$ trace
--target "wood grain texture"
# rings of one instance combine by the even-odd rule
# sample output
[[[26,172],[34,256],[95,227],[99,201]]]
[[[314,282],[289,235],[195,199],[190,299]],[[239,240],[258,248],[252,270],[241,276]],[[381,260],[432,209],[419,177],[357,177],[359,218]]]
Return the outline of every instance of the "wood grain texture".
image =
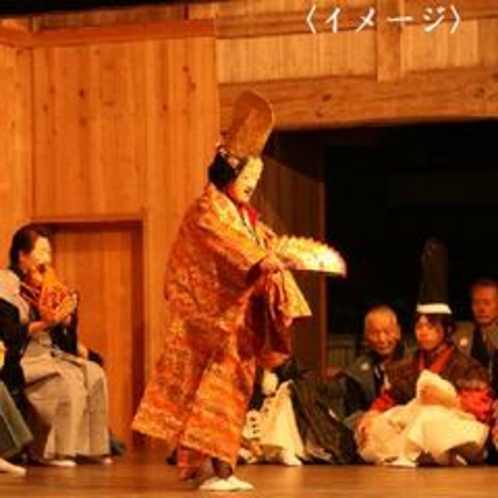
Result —
[[[265,36],[254,38],[241,38],[226,40],[222,39],[217,41],[218,81],[222,83],[273,80],[303,77],[317,77],[325,75],[374,75],[376,70],[375,33],[371,30],[358,33],[350,31],[336,34],[328,33],[313,34],[309,33],[280,36]]]
[[[130,445],[132,438],[130,425],[141,395],[144,382],[144,351],[146,336],[144,328],[143,255],[142,225],[135,222],[110,223],[50,224],[55,229],[54,242],[55,265],[61,279],[80,293],[79,319],[79,332],[81,341],[88,347],[100,353],[104,359],[109,389],[109,423],[113,433]]]
[[[171,20],[184,20],[186,17],[186,7],[182,5],[153,5],[149,6],[143,6],[123,8],[103,8],[79,12],[55,13],[49,13],[34,17],[34,24],[37,31],[43,31],[57,29],[76,28],[93,26],[97,27],[128,24],[143,23]]]
[[[496,468],[491,466],[450,468],[395,469],[386,467],[363,465],[349,466],[337,465],[306,465],[299,467],[286,467],[275,465],[245,465],[237,467],[237,475],[256,486],[252,495],[276,498],[320,498],[324,496],[349,496],[353,493],[356,498],[391,496],[438,498],[445,496],[470,496],[478,498],[490,497],[496,482]],[[92,494],[113,498],[134,498],[138,496],[188,498],[201,495],[193,483],[179,483],[176,469],[165,464],[163,450],[154,453],[132,452],[123,460],[119,459],[112,466],[81,466],[69,470],[29,467],[27,480],[3,474],[0,483],[0,493],[5,496],[27,496],[35,498],[86,498]],[[229,496],[244,496],[244,493],[235,493]]]
[[[330,26],[325,21],[336,9],[340,9],[340,30],[355,30],[361,22],[361,18],[367,14],[372,7],[376,10],[375,21],[398,16],[398,9],[388,0],[384,2],[377,2],[370,0],[349,1],[341,0],[332,2],[325,0],[310,2],[303,0],[284,1],[262,0],[257,2],[246,1],[226,2],[215,2],[208,5],[193,5],[188,7],[188,16],[192,18],[215,18],[218,38],[239,38],[243,37],[308,33],[310,30],[305,20],[312,6],[316,7],[313,17],[318,32],[327,32]],[[419,26],[427,23],[423,15],[429,15],[428,8],[446,7],[444,24],[451,23],[454,18],[450,14],[451,5],[455,6],[462,20],[498,18],[498,4],[493,0],[462,0],[455,2],[444,0],[437,2],[429,2],[425,0],[412,0],[403,3],[403,15],[413,18],[408,24]]]
[[[255,88],[269,99],[275,111],[278,129],[287,130],[304,128],[311,129],[372,124],[427,122],[446,120],[481,119],[498,117],[498,70],[482,69],[428,71],[407,74],[401,81],[379,82],[374,78],[339,78],[301,79],[273,82],[233,85],[222,85],[220,91],[222,107],[222,129],[226,128],[229,118],[229,112],[235,97],[243,88]]]
[[[7,256],[11,238],[14,231],[29,220],[31,212],[31,123],[31,118],[30,53],[16,48],[5,46],[0,43],[0,154],[0,259],[2,268],[7,264]]]
[[[403,66],[406,72],[415,72],[433,70],[446,70],[454,68],[461,68],[463,72],[468,68],[482,67],[490,64],[485,55],[487,51],[479,42],[479,27],[481,22],[488,25],[489,21],[481,20],[463,21],[455,33],[451,35],[451,26],[446,24],[431,32],[426,32],[418,27],[409,27],[404,29],[401,54]]]
[[[34,50],[34,149],[35,159],[34,180],[35,184],[34,215],[39,216],[81,214],[105,214],[109,212],[138,212],[143,204],[145,165],[145,130],[135,125],[144,109],[146,86],[142,52],[133,45],[115,44],[101,46],[97,45]]]
[[[388,22],[388,18],[400,17],[404,15],[404,2],[401,0],[377,0],[376,5],[376,10],[378,21],[376,32],[376,54],[377,76],[377,81],[388,81],[399,80],[402,76],[402,25]]]

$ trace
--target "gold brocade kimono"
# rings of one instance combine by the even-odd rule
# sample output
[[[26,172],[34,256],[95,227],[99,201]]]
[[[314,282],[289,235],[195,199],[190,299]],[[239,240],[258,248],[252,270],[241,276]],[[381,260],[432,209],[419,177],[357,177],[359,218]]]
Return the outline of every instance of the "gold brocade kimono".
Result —
[[[173,447],[181,446],[234,465],[237,457],[248,402],[252,393],[255,365],[258,354],[271,350],[286,352],[290,349],[289,325],[294,318],[311,315],[310,309],[290,273],[286,271],[268,276],[263,285],[256,285],[250,270],[264,258],[277,236],[261,222],[247,223],[233,201],[209,184],[203,194],[186,213],[168,262],[165,285],[167,312],[164,347],[133,422],[134,429],[148,435],[164,439]]]

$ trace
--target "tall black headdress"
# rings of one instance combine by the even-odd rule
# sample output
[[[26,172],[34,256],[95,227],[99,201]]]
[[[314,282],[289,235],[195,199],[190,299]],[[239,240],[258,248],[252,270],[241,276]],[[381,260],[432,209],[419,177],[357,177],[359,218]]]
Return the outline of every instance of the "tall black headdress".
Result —
[[[417,313],[426,315],[435,314],[452,314],[451,310],[448,304],[448,291],[447,287],[448,261],[447,251],[442,242],[435,238],[428,239],[424,246],[421,263],[422,271],[417,308]]]

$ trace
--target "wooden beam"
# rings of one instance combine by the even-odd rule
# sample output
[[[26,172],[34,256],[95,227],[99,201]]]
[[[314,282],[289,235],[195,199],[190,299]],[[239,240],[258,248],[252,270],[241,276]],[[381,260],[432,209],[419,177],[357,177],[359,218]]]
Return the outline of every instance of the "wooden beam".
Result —
[[[28,17],[15,17],[11,18],[6,18],[0,19],[0,27],[7,28],[15,30],[27,32],[31,31],[32,20]]]
[[[280,12],[267,12],[242,15],[231,15],[223,16],[223,6],[216,20],[216,33],[218,38],[240,38],[283,35],[305,33],[311,33],[310,29],[306,22],[306,17],[310,9],[309,5],[300,10],[296,10]],[[423,0],[410,0],[409,2],[403,1],[397,2],[403,5],[404,15],[413,17],[413,21],[405,25],[419,25],[427,22],[422,18],[427,8],[443,6],[449,9],[450,5],[454,4],[460,16],[462,21],[489,18],[498,18],[498,2],[494,0],[442,0],[438,2]],[[362,18],[367,15],[370,7],[343,7],[339,19],[339,31],[355,30],[360,26]],[[388,17],[397,17],[399,8],[389,0],[372,0],[372,6],[376,9],[375,13],[376,27]],[[331,24],[324,21],[334,12],[333,1],[329,7],[318,7],[313,15],[314,23],[318,32],[324,32],[331,31]],[[444,22],[452,22],[452,18],[447,14]],[[403,23],[396,24],[402,29]],[[372,29],[370,26],[364,29]]]
[[[151,23],[138,23],[101,27],[91,27],[71,29],[61,29],[28,33],[15,29],[0,27],[0,44],[24,48],[41,48],[106,43],[117,43],[155,40],[160,39],[186,39],[191,38],[214,37],[214,24],[212,20],[190,20],[188,21],[166,21]]]
[[[147,41],[154,39],[184,39],[194,37],[214,37],[214,31],[213,22],[209,20],[191,21],[166,21],[154,23],[136,23],[132,24],[101,27],[93,27],[44,31],[33,33],[33,46],[37,48],[56,46],[78,45],[96,43],[117,43],[142,40]]]
[[[353,126],[376,123],[402,123],[428,121],[498,118],[498,70],[474,69],[457,69],[408,74],[400,81],[377,81],[373,78],[357,77],[328,77],[322,78],[221,85],[220,90],[222,129],[230,122],[233,103],[236,97],[243,89],[252,88],[259,91],[268,98],[274,109],[277,120],[277,129],[284,130]]]
[[[133,213],[107,213],[95,215],[84,214],[63,216],[33,216],[31,220],[33,223],[45,225],[79,225],[130,224],[143,223],[146,217],[145,212],[137,212]]]
[[[216,18],[216,30],[217,38],[223,39],[230,38],[274,36],[290,34],[307,33],[313,34],[306,20],[310,7],[298,11],[272,12],[250,14],[242,16],[220,16]],[[361,18],[369,10],[362,8],[350,8],[341,10],[338,21],[338,30],[343,31],[356,29]],[[317,7],[313,17],[313,24],[318,32],[322,33],[330,32],[332,35],[332,22],[326,22],[335,10],[332,4],[329,8]]]
[[[75,12],[61,12],[45,13],[34,17],[35,31],[43,31],[57,29],[62,29],[93,26],[118,25],[141,22],[156,22],[170,20],[185,20],[187,6],[175,4],[173,5],[151,5],[144,6],[135,6],[116,8],[117,7],[104,8]]]
[[[0,45],[5,46],[19,48],[30,48],[32,45],[31,38],[31,34],[27,32],[17,29],[9,27],[0,26]]]
[[[488,18],[494,18],[498,17],[498,3],[494,0],[443,0],[438,2],[425,0],[410,0],[406,5],[407,14],[418,17],[425,12],[428,7],[436,8],[440,6],[448,8],[452,5],[456,7],[463,21],[464,20],[468,20]]]
[[[216,34],[218,38],[239,38],[306,33],[312,34],[306,22],[306,17],[309,11],[309,6],[300,10],[223,16],[223,11],[221,5],[220,15],[215,19],[216,27]],[[442,0],[436,5],[449,7],[454,2],[463,21],[473,19],[498,18],[498,2],[494,0],[462,0],[453,2],[452,0]],[[74,30],[54,29],[52,33],[42,39],[44,43],[53,46],[63,43],[69,44],[82,43],[88,43],[88,36],[93,36],[85,30],[91,28],[79,28],[85,31],[78,31],[73,34]],[[130,33],[136,26],[137,30],[136,34],[129,33],[133,38],[146,36],[170,38],[178,36],[178,32],[170,26],[170,30],[164,31],[167,27],[168,21],[153,23],[139,23],[130,25]],[[339,31],[346,31],[358,28],[362,17],[368,13],[368,7],[344,7],[341,11],[339,21]],[[413,25],[424,23],[422,16],[426,8],[435,4],[425,0],[411,0],[405,4],[405,15],[414,17]],[[313,17],[316,27],[319,32],[331,31],[331,24],[324,21],[333,13],[335,6],[332,4],[326,7],[318,7]],[[115,25],[114,29],[119,29],[121,34],[117,36],[111,25],[107,31],[101,34],[110,41],[128,41],[122,38],[122,25]],[[376,18],[380,23],[380,17],[385,13],[392,17],[395,12],[388,11],[386,7],[388,3],[377,0],[377,7]],[[18,36],[11,39],[0,34],[0,43],[24,46],[24,42]],[[204,36],[199,31],[205,29],[198,26],[193,31],[192,36]],[[196,22],[201,23],[207,20],[191,19],[188,23]],[[155,24],[157,28],[148,33],[148,27]]]

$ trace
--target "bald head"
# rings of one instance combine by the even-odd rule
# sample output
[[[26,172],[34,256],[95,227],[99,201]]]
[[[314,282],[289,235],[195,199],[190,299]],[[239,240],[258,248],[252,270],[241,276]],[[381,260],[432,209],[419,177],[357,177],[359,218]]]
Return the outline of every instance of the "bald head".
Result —
[[[401,338],[401,334],[396,313],[389,306],[379,306],[373,308],[366,314],[364,322],[364,331],[365,339],[369,347],[378,354],[385,357],[389,356],[393,353]]]

